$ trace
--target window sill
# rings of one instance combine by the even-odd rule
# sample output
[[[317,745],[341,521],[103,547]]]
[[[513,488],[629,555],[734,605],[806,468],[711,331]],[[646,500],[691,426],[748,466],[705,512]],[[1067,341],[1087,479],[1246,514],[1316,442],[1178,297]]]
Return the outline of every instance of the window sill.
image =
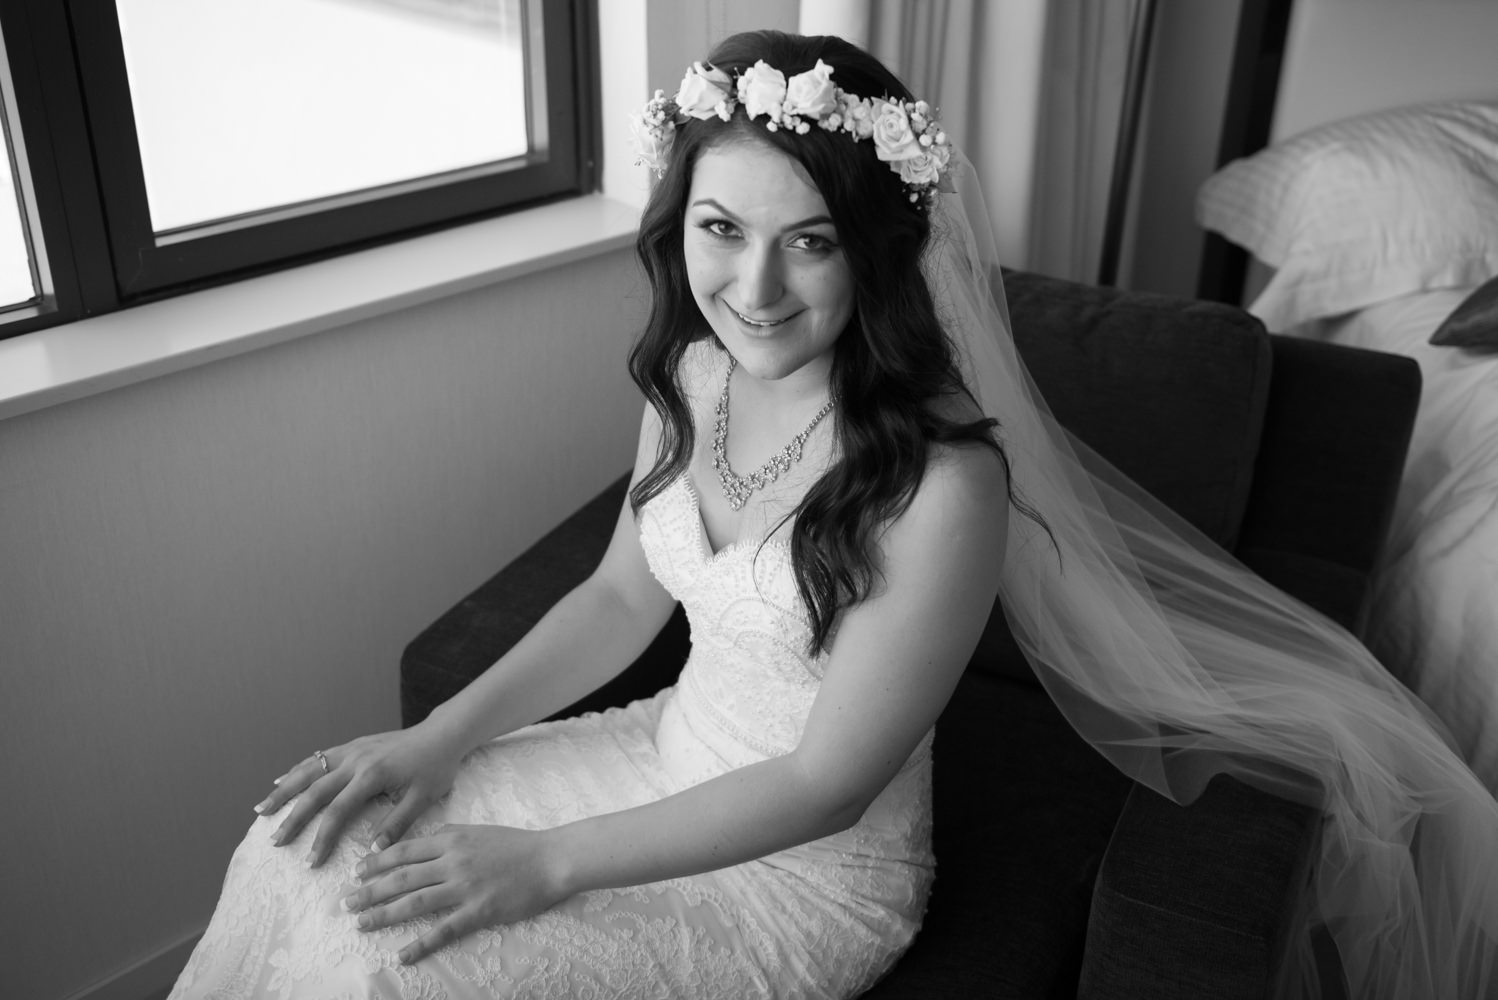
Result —
[[[591,195],[448,230],[0,341],[0,419],[74,400],[365,319],[631,246],[638,223],[639,208],[599,195]]]

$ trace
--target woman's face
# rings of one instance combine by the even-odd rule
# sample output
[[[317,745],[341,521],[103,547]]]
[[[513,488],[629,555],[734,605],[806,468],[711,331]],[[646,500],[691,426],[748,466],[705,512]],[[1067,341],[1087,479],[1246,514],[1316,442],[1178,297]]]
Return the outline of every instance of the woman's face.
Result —
[[[770,381],[793,375],[826,383],[834,347],[854,310],[854,281],[823,198],[796,161],[768,145],[739,141],[704,151],[696,161],[687,203],[683,248],[690,286],[700,309],[720,341],[749,375]]]

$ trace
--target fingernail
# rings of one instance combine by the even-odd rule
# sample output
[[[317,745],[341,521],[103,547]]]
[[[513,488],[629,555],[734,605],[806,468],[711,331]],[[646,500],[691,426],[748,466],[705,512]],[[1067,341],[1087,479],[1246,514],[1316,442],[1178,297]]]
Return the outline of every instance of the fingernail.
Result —
[[[362,861],[355,866],[354,872],[356,876],[362,879],[367,873],[367,865]]]
[[[412,953],[405,950],[403,950],[398,953],[398,958],[401,963],[408,965],[412,963],[413,959]]]
[[[282,777],[278,777],[273,779],[273,785],[279,785],[283,779]]]
[[[267,806],[267,802],[262,802],[253,806],[253,811],[257,814],[263,814]]]
[[[356,922],[358,927],[362,929],[368,929],[372,922],[371,918],[367,912],[359,915]]]
[[[282,830],[279,829],[272,834],[272,845],[278,847],[282,845],[284,835]]]
[[[341,904],[344,909],[349,912],[354,912],[356,908],[353,896],[347,896],[342,899]]]
[[[387,836],[383,834],[374,840],[372,847],[372,851],[376,853],[384,850],[389,847],[390,842]]]

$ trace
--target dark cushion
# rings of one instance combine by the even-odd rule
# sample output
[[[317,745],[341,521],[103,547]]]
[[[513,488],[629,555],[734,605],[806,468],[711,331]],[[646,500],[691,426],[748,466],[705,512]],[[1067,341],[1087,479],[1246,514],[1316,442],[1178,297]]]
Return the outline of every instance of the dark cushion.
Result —
[[[1267,334],[1257,320],[1235,307],[1080,284],[1025,272],[1005,271],[1003,276],[1017,347],[1058,422],[1214,541],[1228,550],[1235,545],[1248,501],[1274,366]],[[1018,679],[1033,677],[996,604],[970,669]]]
[[[1118,813],[1131,783],[1078,737],[1040,687],[968,671],[937,724],[934,762],[935,846],[938,876],[921,934],[890,975],[865,996],[871,1000],[960,996],[1033,1000],[1074,995],[1095,875]]]
[[[1268,337],[1260,323],[1241,310],[1223,305],[1079,284],[1027,273],[1005,272],[1006,290],[1016,341],[1022,357],[1059,422],[1164,503],[1224,548],[1233,549],[1247,503],[1269,390],[1272,360]]]
[[[1311,809],[1268,795],[1229,778],[1218,777],[1191,807],[1183,808],[1137,785],[1115,829],[1095,892],[1078,995],[1089,1000],[1132,1000],[1143,995],[1158,1000],[1194,1000],[1198,997],[1260,999],[1279,962],[1284,929],[1306,877],[1311,842],[1317,829]]]
[[[1494,277],[1475,290],[1446,318],[1428,340],[1432,345],[1476,348],[1498,349],[1498,277]]]
[[[1236,554],[1244,563],[1281,588],[1313,606],[1356,633],[1362,632],[1373,577],[1393,513],[1421,387],[1419,366],[1410,358],[1277,335],[1273,343],[1273,383],[1251,495]]]

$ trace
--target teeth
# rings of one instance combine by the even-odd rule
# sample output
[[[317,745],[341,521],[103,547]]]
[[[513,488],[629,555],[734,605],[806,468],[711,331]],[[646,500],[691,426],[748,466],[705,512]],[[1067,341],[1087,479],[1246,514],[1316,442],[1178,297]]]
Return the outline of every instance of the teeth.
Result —
[[[767,327],[780,325],[785,320],[761,321],[755,320],[745,315],[730,307],[731,310],[735,312],[735,315],[745,323],[752,326],[761,327]]]

